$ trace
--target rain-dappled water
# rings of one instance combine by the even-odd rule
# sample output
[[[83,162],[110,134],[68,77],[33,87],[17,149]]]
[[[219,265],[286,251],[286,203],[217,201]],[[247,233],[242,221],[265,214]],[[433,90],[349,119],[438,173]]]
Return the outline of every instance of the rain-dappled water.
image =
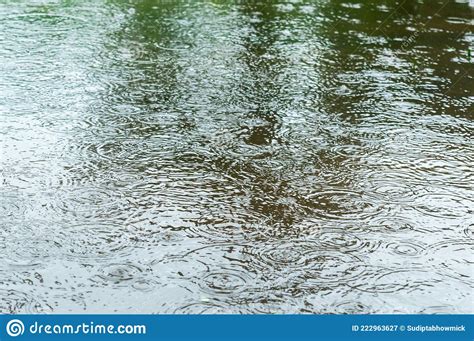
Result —
[[[31,1],[3,0],[0,7],[0,312],[182,313],[472,313],[474,209],[473,199],[474,11],[465,3],[450,1],[267,1],[215,2],[167,1]]]

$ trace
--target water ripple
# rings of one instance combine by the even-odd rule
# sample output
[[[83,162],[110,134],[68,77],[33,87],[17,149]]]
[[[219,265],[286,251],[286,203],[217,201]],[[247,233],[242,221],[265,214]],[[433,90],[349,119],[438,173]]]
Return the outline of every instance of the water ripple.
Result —
[[[428,193],[415,198],[415,208],[422,213],[441,218],[463,218],[467,217],[473,213],[472,206],[472,202],[473,201],[458,195],[445,193]]]
[[[474,288],[474,283],[472,275],[474,270],[473,268],[474,260],[473,261],[474,244],[468,240],[450,239],[432,244],[426,248],[424,255],[431,266],[440,273],[449,275],[454,278],[470,283]]]
[[[135,242],[125,227],[108,223],[84,225],[70,226],[55,232],[51,237],[58,246],[59,252],[71,260],[76,260],[80,259],[83,262],[108,262],[120,255],[124,256],[129,254],[134,246]]]
[[[307,196],[306,198],[317,214],[323,218],[330,219],[351,219],[356,217],[361,219],[375,215],[379,209],[378,204],[362,193],[353,191],[336,189],[334,190],[327,190],[317,193],[313,193]]]
[[[0,289],[0,295],[2,296],[2,300],[0,302],[0,312],[8,314],[33,314],[50,313],[54,310],[48,303],[36,297],[25,292],[20,291],[11,289]]]
[[[323,232],[319,235],[318,239],[322,246],[328,249],[332,249],[344,252],[371,253],[377,250],[380,247],[381,241],[368,239],[369,235],[363,233],[361,237],[354,233],[335,231],[331,232]]]
[[[0,2],[0,30],[3,34],[0,55],[0,159],[0,311],[7,313],[91,312],[218,313],[471,313],[472,269],[472,163],[473,159],[471,75],[462,71],[469,65],[465,49],[472,41],[470,13],[462,3],[448,2],[433,21],[433,6],[403,4],[403,11],[387,19],[381,35],[377,16],[367,16],[367,11],[386,14],[398,10],[394,1],[379,6],[328,2],[309,4],[262,1],[217,5],[207,2],[97,1],[87,0],[79,2]],[[407,35],[415,32],[421,19],[431,39],[407,43]]]
[[[174,314],[236,314],[250,314],[251,312],[248,308],[244,307],[238,307],[218,302],[200,302],[188,304],[184,306],[176,308],[171,312]]]
[[[202,278],[201,287],[203,291],[208,292],[212,294],[236,294],[240,291],[244,289],[246,285],[249,280],[245,272],[238,272],[233,269],[228,269],[224,268],[217,272],[212,272],[208,274]]]
[[[379,268],[377,269],[372,269],[364,274],[364,276],[348,284],[352,288],[366,292],[373,293],[388,294],[386,293],[421,291],[426,287],[431,286],[430,281],[425,280],[428,278],[433,279],[433,273],[427,270],[401,269],[387,269]],[[435,276],[435,281],[439,280],[439,276]]]
[[[402,241],[404,242],[391,242],[386,244],[385,246],[389,251],[391,253],[396,255],[414,257],[420,255],[423,251],[424,253],[425,248],[423,245],[412,242]]]
[[[269,243],[253,247],[248,250],[253,259],[252,262],[269,278],[273,278],[281,276],[290,276],[296,280],[305,282],[306,286],[330,285],[337,283],[344,283],[358,277],[363,275],[366,267],[361,259],[349,253],[345,253],[331,249],[326,249],[319,243],[315,241],[294,241],[286,243]]]
[[[109,282],[115,285],[121,284],[124,285],[128,285],[128,283],[123,283],[126,282],[131,281],[141,276],[144,270],[141,266],[134,264],[129,263],[117,264],[112,263],[105,266],[100,269],[99,274],[95,275],[92,280],[95,282],[100,281],[105,282]]]

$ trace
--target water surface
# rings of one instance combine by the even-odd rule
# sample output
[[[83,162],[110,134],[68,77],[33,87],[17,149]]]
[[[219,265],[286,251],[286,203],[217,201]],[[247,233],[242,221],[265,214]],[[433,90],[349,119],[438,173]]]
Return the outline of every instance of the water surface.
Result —
[[[473,313],[473,196],[474,138],[473,13],[465,3],[450,1],[339,1],[203,1],[5,1],[0,6],[0,313]]]

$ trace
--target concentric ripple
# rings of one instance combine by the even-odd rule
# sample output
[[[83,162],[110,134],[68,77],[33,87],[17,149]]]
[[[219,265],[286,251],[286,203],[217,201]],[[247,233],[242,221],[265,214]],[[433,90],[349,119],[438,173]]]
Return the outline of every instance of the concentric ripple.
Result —
[[[109,264],[105,266],[100,269],[100,273],[94,276],[92,280],[95,281],[109,282],[115,285],[121,284],[124,285],[128,285],[125,282],[131,281],[142,275],[144,269],[138,265],[129,263],[125,263],[123,264]]]
[[[430,282],[425,279],[429,278],[435,281],[440,280],[439,276],[427,270],[401,269],[389,269],[375,268],[365,272],[364,276],[356,279],[348,284],[351,288],[365,292],[370,293],[385,294],[399,292],[404,292],[423,291],[425,287],[431,286]]]
[[[338,252],[320,252],[316,255],[313,255],[314,259],[308,268],[301,273],[301,278],[311,283],[323,286],[330,284],[335,284],[346,283],[355,278],[360,278],[365,276],[366,269],[366,265],[358,258],[349,254]]]
[[[233,305],[218,302],[200,302],[188,304],[184,306],[172,310],[173,314],[232,314],[248,314],[252,312],[246,307],[237,307]]]
[[[429,265],[442,274],[446,274],[456,279],[470,283],[474,287],[473,271],[474,273],[474,245],[471,241],[467,240],[452,239],[450,240],[442,241],[431,245],[424,251],[424,256]]]
[[[401,242],[392,242],[385,245],[385,246],[389,251],[391,253],[396,255],[414,257],[420,255],[425,249],[423,245],[412,242],[403,241]]]
[[[354,233],[346,232],[328,231],[326,232],[322,232],[318,237],[319,241],[324,248],[328,249],[332,249],[343,252],[371,253],[377,250],[382,242],[378,240],[369,239],[370,236],[367,234],[361,234],[361,237]]]
[[[338,314],[368,314],[372,313],[372,308],[361,302],[353,301],[345,301],[334,304],[334,305],[331,310],[331,312]]]
[[[420,196],[415,199],[416,209],[421,212],[432,216],[446,219],[449,218],[455,219],[456,218],[466,218],[474,213],[472,208],[473,202],[467,198],[461,196],[443,193],[432,193],[426,194]]]
[[[0,310],[2,313],[13,314],[32,314],[51,313],[54,309],[47,302],[42,299],[36,297],[25,292],[20,291],[11,289],[0,289],[0,294],[2,298],[0,302]]]
[[[311,202],[311,205],[316,213],[323,218],[330,219],[351,219],[356,217],[359,219],[374,215],[379,209],[378,204],[364,194],[358,192],[341,190],[328,190],[318,193],[314,193],[307,196],[306,199]]]
[[[303,268],[307,263],[311,261],[313,255],[320,249],[320,245],[316,242],[310,242],[302,241],[297,243],[293,242],[280,243],[280,242],[257,245],[247,250],[257,263],[256,265],[259,266],[262,271],[282,270],[295,269],[295,270]]]
[[[126,227],[118,225],[105,223],[99,224],[86,224],[73,226],[56,231],[55,235],[51,237],[60,250],[59,252],[71,260],[79,260],[83,262],[91,261],[96,262],[109,262],[117,256],[125,256],[129,255],[135,244],[135,242]]]
[[[127,199],[121,194],[110,188],[103,186],[87,186],[89,187],[74,188],[67,191],[62,190],[55,193],[56,199],[54,202],[49,203],[46,207],[51,210],[56,211],[60,214],[80,214],[94,217],[109,216],[113,214],[121,214],[123,209],[129,204]]]
[[[471,224],[467,224],[463,231],[464,235],[468,238],[470,239],[474,239],[474,223],[469,223]]]
[[[237,272],[231,269],[223,269],[218,272],[212,272],[203,277],[201,284],[201,288],[205,291],[216,294],[235,294],[244,289],[246,285],[249,280],[244,272]]]
[[[270,278],[284,274],[300,280],[307,283],[306,285],[328,285],[336,283],[343,283],[357,277],[362,276],[365,271],[365,264],[356,256],[331,249],[325,248],[315,241],[296,241],[291,243],[269,244],[255,246],[248,250],[252,256],[256,266]]]
[[[38,225],[23,226],[13,223],[3,224],[0,234],[0,247],[1,245],[0,257],[3,267],[9,267],[19,269],[24,268],[38,268],[45,264],[52,257],[57,256],[58,248],[51,237],[51,230],[43,226]]]

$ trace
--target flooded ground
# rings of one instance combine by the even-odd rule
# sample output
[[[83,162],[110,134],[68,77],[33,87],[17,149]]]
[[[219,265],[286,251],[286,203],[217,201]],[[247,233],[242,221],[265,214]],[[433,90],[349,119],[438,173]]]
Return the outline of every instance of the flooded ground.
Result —
[[[474,63],[473,12],[466,3],[450,1],[293,1],[189,2],[181,1],[6,1],[0,3],[0,313],[473,313],[473,271]]]

